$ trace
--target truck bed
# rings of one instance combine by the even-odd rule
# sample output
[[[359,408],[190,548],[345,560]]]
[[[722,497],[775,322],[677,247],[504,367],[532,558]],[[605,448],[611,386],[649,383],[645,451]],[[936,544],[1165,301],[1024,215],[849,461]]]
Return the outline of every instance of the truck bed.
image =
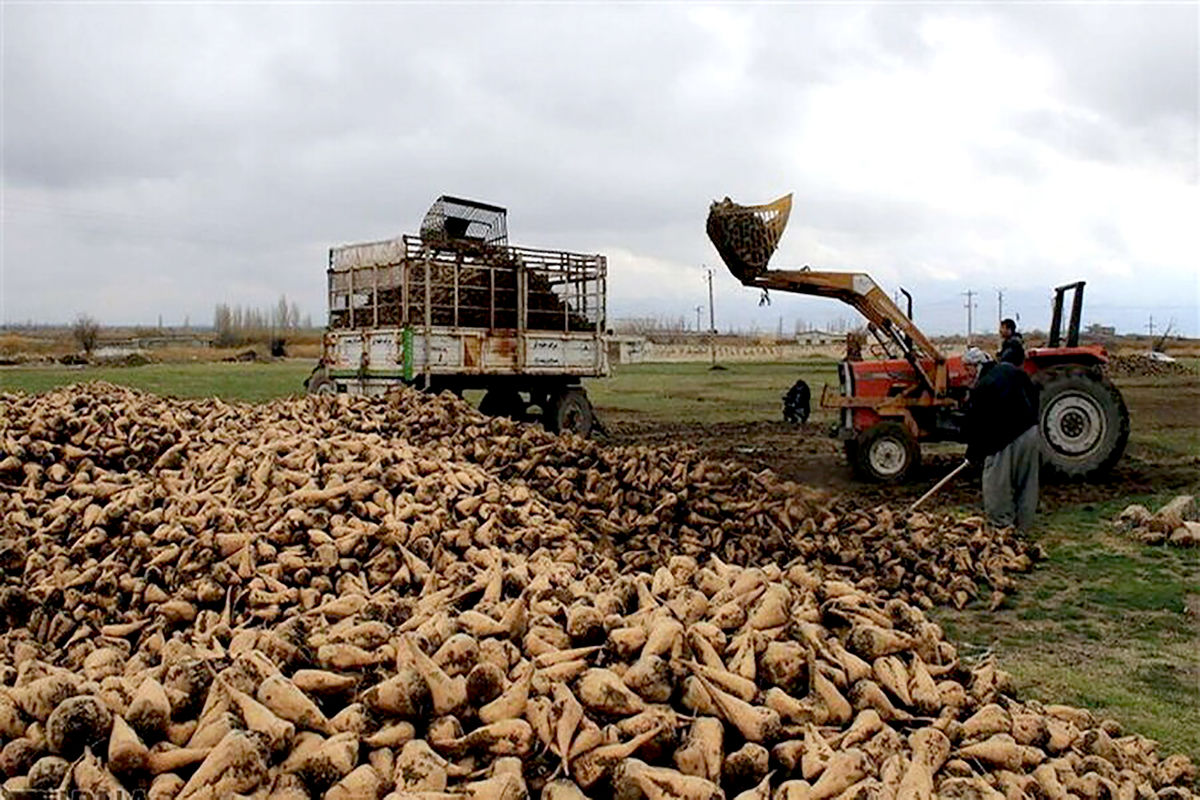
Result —
[[[400,380],[430,385],[435,376],[463,378],[456,385],[470,385],[472,377],[502,376],[597,377],[609,374],[605,341],[606,261],[603,256],[516,247],[463,244],[450,248],[433,246],[412,235],[391,240],[331,248],[328,267],[329,319],[322,360],[330,376],[340,384],[357,381],[362,392]]]
[[[333,331],[326,335],[327,361],[331,375],[347,377],[363,374],[411,379],[427,370],[434,374],[560,374],[599,376],[607,373],[607,364],[600,338],[596,334],[541,331],[492,330],[436,327],[429,329],[393,328]]]

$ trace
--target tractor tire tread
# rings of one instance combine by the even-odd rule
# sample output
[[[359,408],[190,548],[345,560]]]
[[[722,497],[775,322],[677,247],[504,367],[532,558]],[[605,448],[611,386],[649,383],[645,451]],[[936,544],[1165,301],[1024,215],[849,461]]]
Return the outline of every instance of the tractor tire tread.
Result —
[[[1116,434],[1107,452],[1099,459],[1077,465],[1056,461],[1043,433],[1043,466],[1052,476],[1071,481],[1089,480],[1108,471],[1119,461],[1127,445],[1130,433],[1130,418],[1127,406],[1118,388],[1098,366],[1063,365],[1048,368],[1034,375],[1033,382],[1041,388],[1042,397],[1046,397],[1046,390],[1064,382],[1088,381],[1099,390],[1093,395],[1103,407],[1111,422],[1115,422]],[[1040,405],[1038,414],[1040,427],[1045,406],[1044,400]]]

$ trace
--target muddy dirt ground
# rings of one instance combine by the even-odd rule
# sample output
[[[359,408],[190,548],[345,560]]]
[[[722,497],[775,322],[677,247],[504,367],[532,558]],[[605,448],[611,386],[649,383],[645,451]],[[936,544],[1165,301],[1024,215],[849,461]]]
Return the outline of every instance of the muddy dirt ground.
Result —
[[[819,413],[805,425],[791,425],[778,419],[759,422],[669,422],[632,412],[600,408],[609,441],[616,444],[690,445],[713,457],[740,461],[754,469],[768,468],[787,479],[858,498],[864,505],[913,501],[962,461],[964,446],[951,444],[925,445],[916,477],[903,485],[883,486],[856,481],[843,455],[841,443],[828,435],[832,420]],[[1088,483],[1043,482],[1041,494],[1042,510],[1103,501],[1118,496],[1194,490],[1200,483],[1200,454],[1194,446],[1200,426],[1200,378],[1128,381],[1121,387],[1131,414],[1131,440],[1121,461],[1108,475]],[[939,493],[939,504],[967,506],[980,503],[978,473],[961,477]]]

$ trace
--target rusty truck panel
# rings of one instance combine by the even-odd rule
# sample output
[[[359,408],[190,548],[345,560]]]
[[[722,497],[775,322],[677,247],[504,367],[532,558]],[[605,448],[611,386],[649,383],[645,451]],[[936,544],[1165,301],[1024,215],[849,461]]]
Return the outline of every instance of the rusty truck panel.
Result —
[[[508,245],[446,248],[432,245],[413,235],[390,240],[331,248],[327,268],[329,321],[321,361],[341,391],[379,393],[396,380],[430,386],[437,376],[528,376],[569,378],[600,377],[609,374],[605,341],[606,261],[603,256],[517,247]]]

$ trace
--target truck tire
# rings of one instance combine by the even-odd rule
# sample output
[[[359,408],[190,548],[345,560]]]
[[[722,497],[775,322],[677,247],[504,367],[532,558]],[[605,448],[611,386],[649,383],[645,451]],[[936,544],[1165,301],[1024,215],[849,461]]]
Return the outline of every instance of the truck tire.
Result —
[[[553,432],[573,432],[585,437],[590,435],[594,422],[594,413],[584,390],[577,388],[570,388],[550,395],[543,417],[544,428]]]
[[[506,417],[519,420],[525,417],[526,405],[517,391],[506,389],[489,389],[480,402],[479,411],[487,416]]]
[[[920,462],[920,449],[917,441],[902,423],[885,420],[860,433],[853,447],[846,447],[847,456],[852,458],[852,467],[860,478],[881,483],[896,483],[904,481]]]
[[[1037,373],[1033,379],[1041,388],[1039,407],[1039,423],[1044,466],[1054,474],[1071,480],[1085,480],[1108,470],[1121,458],[1129,438],[1129,414],[1120,390],[1096,370],[1080,366],[1059,366]]]
[[[336,384],[323,368],[319,367],[313,371],[305,382],[306,393],[310,395],[331,395],[336,394],[337,390]]]

